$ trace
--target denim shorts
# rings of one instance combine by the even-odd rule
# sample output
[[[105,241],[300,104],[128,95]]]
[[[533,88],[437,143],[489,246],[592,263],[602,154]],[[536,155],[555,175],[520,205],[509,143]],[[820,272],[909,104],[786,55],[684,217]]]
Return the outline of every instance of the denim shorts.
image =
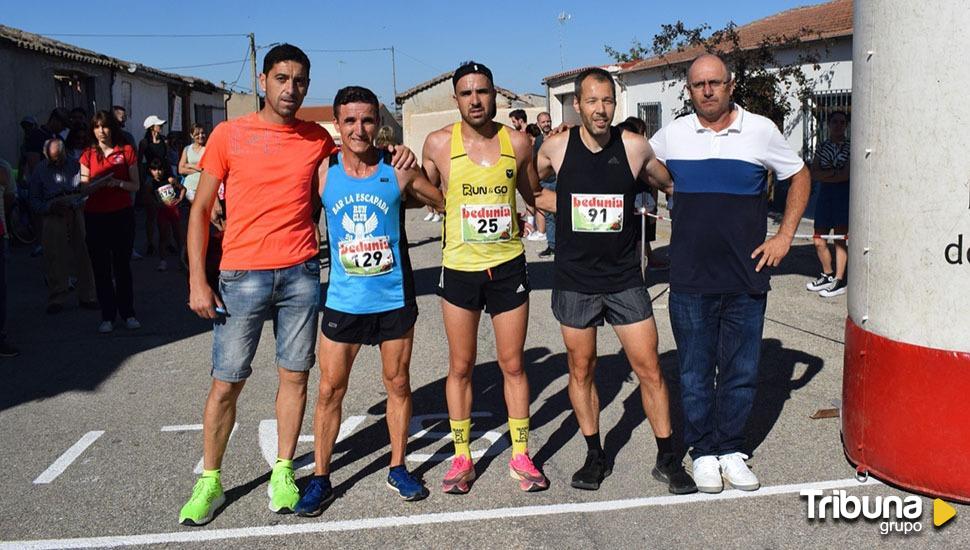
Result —
[[[220,270],[219,289],[227,313],[216,320],[213,333],[212,378],[228,382],[244,381],[252,372],[252,364],[265,320],[272,320],[276,344],[275,366],[292,371],[307,372],[314,364],[320,293],[320,269],[318,259],[314,258],[291,267],[266,270]]]

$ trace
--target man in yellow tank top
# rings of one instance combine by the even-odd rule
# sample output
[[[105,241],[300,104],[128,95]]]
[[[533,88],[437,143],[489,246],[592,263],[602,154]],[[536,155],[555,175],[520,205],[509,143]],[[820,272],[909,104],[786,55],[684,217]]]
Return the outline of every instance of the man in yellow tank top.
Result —
[[[445,185],[446,213],[443,234],[443,266],[438,292],[442,299],[443,318],[449,345],[449,370],[446,385],[446,398],[456,454],[442,484],[445,493],[466,494],[476,476],[470,450],[472,389],[471,376],[476,360],[477,334],[482,308],[492,316],[499,366],[502,370],[512,446],[510,473],[524,491],[538,491],[549,487],[545,477],[533,464],[528,453],[529,417],[529,388],[523,362],[523,350],[527,326],[529,282],[516,212],[516,189],[531,206],[539,189],[529,137],[494,121],[496,93],[490,69],[479,63],[469,62],[456,69],[452,79],[461,121],[429,134],[423,148],[423,165],[432,183]]]

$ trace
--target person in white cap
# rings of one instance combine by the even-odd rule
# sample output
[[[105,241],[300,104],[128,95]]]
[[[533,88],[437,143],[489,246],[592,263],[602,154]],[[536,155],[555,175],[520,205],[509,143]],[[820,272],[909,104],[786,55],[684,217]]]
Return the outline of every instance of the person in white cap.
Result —
[[[150,115],[144,121],[145,134],[138,147],[139,174],[142,182],[147,181],[148,165],[157,157],[163,164],[168,162],[168,148],[163,131],[163,125],[167,122],[156,115]],[[145,256],[152,256],[155,252],[155,236],[157,220],[157,206],[152,195],[151,189],[147,186],[143,186],[139,193],[139,203],[144,206],[145,216],[146,243]]]

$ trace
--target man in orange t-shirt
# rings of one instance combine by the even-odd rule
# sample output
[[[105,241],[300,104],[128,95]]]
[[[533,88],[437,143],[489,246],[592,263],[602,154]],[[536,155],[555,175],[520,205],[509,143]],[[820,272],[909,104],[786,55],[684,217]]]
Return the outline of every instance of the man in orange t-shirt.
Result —
[[[272,48],[264,59],[260,83],[266,94],[263,110],[219,125],[212,132],[200,164],[203,171],[190,215],[187,242],[190,272],[190,308],[203,319],[214,319],[211,385],[203,415],[204,458],[202,475],[180,513],[179,522],[184,525],[205,525],[225,500],[221,482],[221,461],[234,423],[237,397],[249,375],[264,321],[273,319],[279,384],[276,403],[279,448],[269,485],[270,509],[278,513],[291,513],[300,496],[294,481],[293,458],[304,413],[308,373],[314,362],[320,291],[320,268],[317,260],[318,246],[312,214],[319,204],[315,175],[320,162],[337,150],[332,138],[322,126],[294,118],[308,90],[310,62],[305,53],[295,46],[284,44]],[[224,184],[226,216],[218,294],[211,288],[204,275],[210,216],[220,184]],[[414,165],[414,154],[399,147],[391,163],[403,168]]]

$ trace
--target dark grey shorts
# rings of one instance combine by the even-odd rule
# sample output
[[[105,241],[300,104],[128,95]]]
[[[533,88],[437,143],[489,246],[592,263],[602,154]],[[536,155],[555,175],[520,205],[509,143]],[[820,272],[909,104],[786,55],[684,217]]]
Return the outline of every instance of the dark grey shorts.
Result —
[[[635,323],[651,318],[653,314],[650,296],[646,287],[642,286],[613,293],[591,294],[556,289],[552,290],[552,308],[555,318],[564,326],[580,329],[604,325],[604,320],[612,325],[623,325]]]

